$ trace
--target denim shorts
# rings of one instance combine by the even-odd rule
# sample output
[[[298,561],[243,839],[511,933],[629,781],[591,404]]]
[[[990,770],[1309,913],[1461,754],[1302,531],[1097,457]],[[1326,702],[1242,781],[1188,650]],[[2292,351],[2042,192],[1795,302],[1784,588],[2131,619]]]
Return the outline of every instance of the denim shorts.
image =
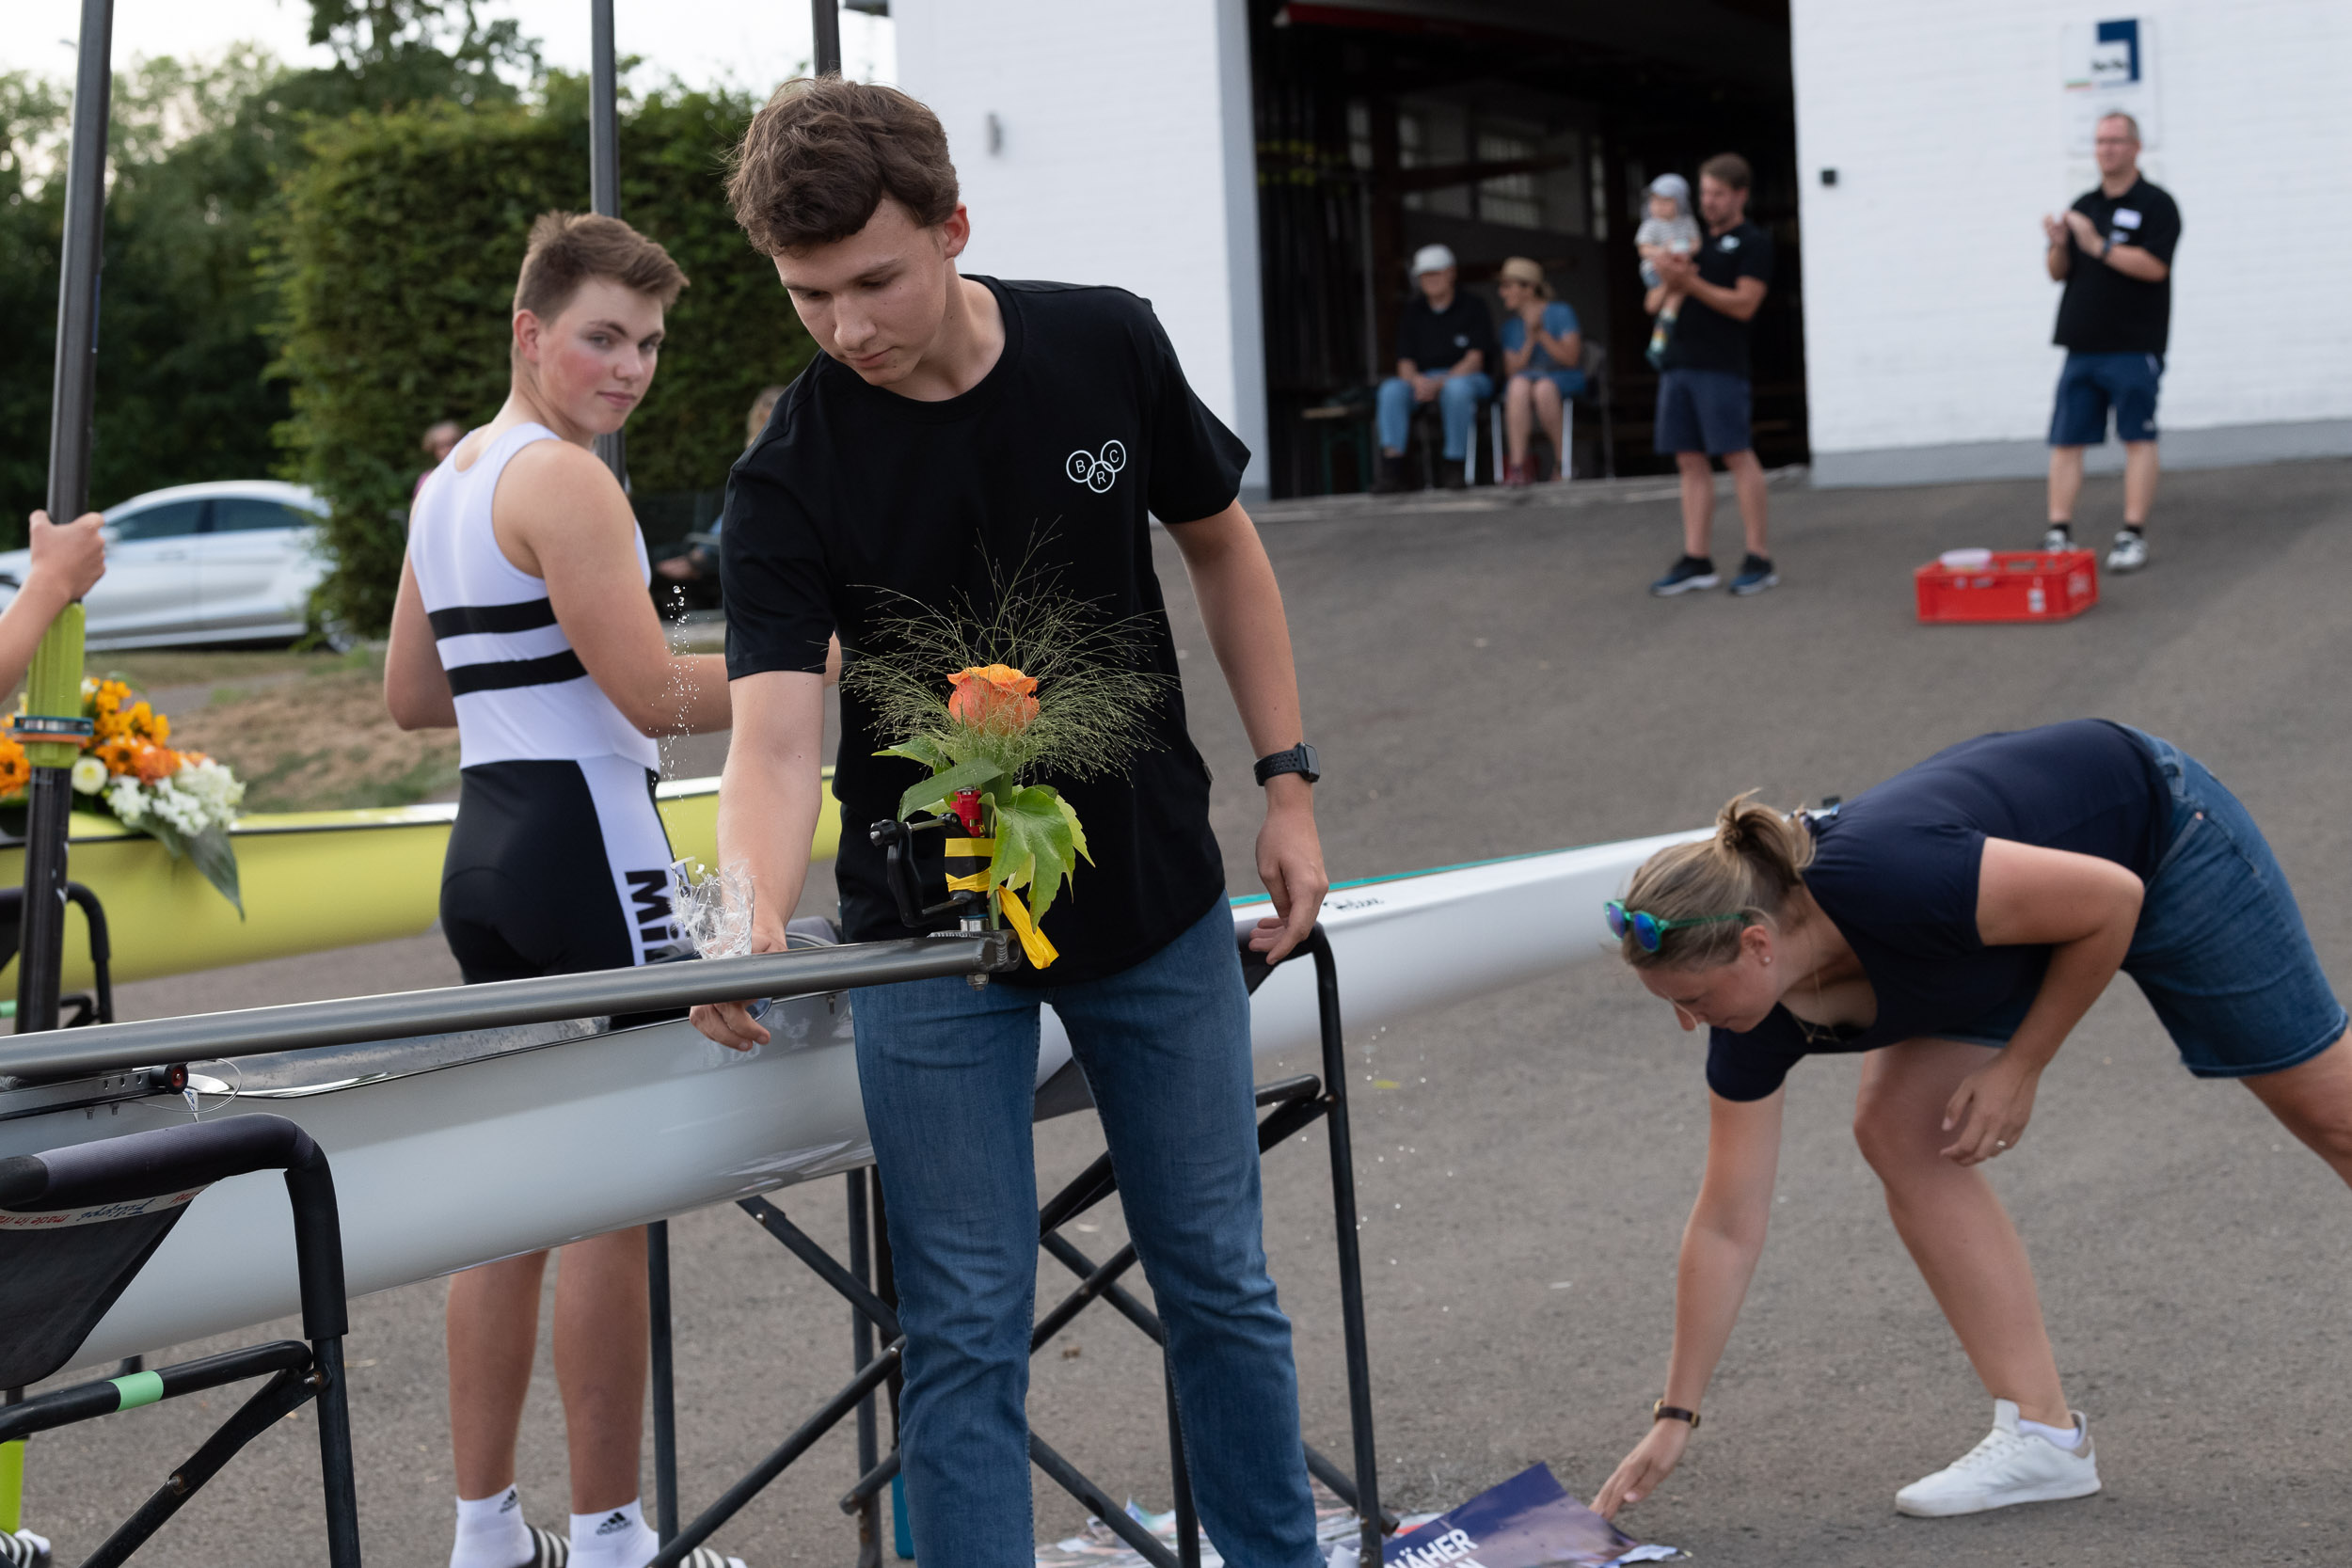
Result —
[[[1524,370],[1514,373],[1512,380],[1549,381],[1565,402],[1581,394],[1585,388],[1585,376],[1581,370]]]
[[[2056,390],[2049,445],[2062,447],[2100,446],[2106,438],[2109,409],[2112,405],[2117,439],[2128,443],[2156,440],[2155,410],[2164,360],[2155,354],[2121,352],[2067,355]]]
[[[2167,847],[2147,884],[2137,927],[2122,966],[2150,1002],[2191,1074],[2202,1078],[2246,1078],[2278,1072],[2314,1058],[2345,1033],[2348,1015],[2323,974],[2291,890],[2261,832],[2240,802],[2199,762],[2168,742],[2132,729],[2167,781],[2172,806]],[[1963,1029],[1939,1031],[1937,1037],[2001,1047],[2012,1037],[2030,1004],[2031,996],[2013,1000]]]

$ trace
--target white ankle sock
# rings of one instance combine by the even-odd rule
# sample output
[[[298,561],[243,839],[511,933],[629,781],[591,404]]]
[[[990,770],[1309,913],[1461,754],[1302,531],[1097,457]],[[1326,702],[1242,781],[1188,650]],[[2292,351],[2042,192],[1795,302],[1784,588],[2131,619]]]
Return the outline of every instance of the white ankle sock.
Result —
[[[469,1500],[460,1497],[456,1501],[457,1522],[449,1568],[516,1568],[532,1560],[533,1550],[516,1487],[510,1487],[489,1497]]]
[[[2018,1427],[2021,1433],[2039,1437],[2069,1452],[2079,1452],[2087,1434],[2078,1421],[2063,1429],[2020,1418]]]
[[[570,1515],[570,1568],[644,1568],[660,1550],[657,1533],[644,1522],[640,1499],[634,1499],[623,1507],[588,1514]]]

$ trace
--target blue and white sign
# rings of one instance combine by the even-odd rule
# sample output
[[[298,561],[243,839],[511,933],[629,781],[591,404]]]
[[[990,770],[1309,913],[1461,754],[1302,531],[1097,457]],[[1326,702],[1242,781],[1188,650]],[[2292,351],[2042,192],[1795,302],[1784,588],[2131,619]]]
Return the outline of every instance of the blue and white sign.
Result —
[[[2064,101],[2065,152],[2074,159],[2092,158],[2094,128],[2100,118],[2119,112],[2130,115],[2138,125],[2143,148],[2153,148],[2159,141],[2156,95],[2149,18],[2124,18],[2064,24],[2061,29],[2061,83]]]

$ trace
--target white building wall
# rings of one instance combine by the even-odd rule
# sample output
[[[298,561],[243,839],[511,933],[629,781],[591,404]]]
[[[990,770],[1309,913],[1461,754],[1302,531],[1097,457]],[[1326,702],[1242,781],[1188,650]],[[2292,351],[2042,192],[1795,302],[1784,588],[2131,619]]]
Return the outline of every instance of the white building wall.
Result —
[[[2177,466],[2352,451],[2352,308],[2343,302],[2340,259],[2352,245],[2352,210],[2338,194],[2352,148],[2352,5],[2343,0],[2111,0],[2102,5],[2009,0],[1792,0],[1809,407],[1817,482],[1876,483],[2040,472],[2060,350],[2049,345],[2059,289],[2042,272],[2040,215],[2060,211],[2096,181],[2095,167],[2066,155],[2059,35],[2062,24],[2137,14],[2149,31],[2158,104],[2156,140],[2141,167],[2180,202],[2185,230],[2175,261],[2170,347],[2159,409],[2165,461]]]
[[[1197,393],[1253,451],[1244,494],[1264,494],[1266,427],[1249,68],[1243,0],[1122,0],[1109,8],[1069,0],[896,0],[898,86],[932,107],[946,127],[974,228],[963,267],[994,276],[1121,285],[1152,300]]]

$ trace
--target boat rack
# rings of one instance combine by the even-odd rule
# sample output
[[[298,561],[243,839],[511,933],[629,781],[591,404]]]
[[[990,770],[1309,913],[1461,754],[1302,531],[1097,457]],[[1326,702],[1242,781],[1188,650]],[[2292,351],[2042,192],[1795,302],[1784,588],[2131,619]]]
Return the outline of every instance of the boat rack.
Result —
[[[854,1414],[859,1477],[839,1506],[858,1521],[859,1568],[882,1568],[882,1498],[898,1475],[897,1427],[902,1349],[880,1173],[870,1167],[846,1173],[849,1262],[836,1259],[765,1196],[737,1204],[851,1307],[851,1380],[790,1433],[780,1445],[681,1529],[678,1526],[670,1285],[666,1224],[649,1227],[656,1522],[663,1546],[649,1568],[675,1568],[845,1418]],[[1315,967],[1323,1078],[1302,1074],[1258,1086],[1260,1154],[1320,1121],[1327,1121],[1352,1443],[1353,1474],[1307,1445],[1309,1472],[1359,1514],[1361,1561],[1379,1562],[1382,1537],[1399,1524],[1379,1503],[1339,987],[1330,943],[1321,925],[1283,962],[1309,958]],[[1119,1281],[1138,1260],[1133,1242],[1098,1262],[1061,1234],[1061,1229],[1117,1192],[1107,1151],[1040,1207],[1040,1248],[1077,1277],[1078,1285],[1032,1326],[1032,1356],[1095,1302],[1104,1302],[1154,1342],[1166,1346],[1161,1320]],[[1176,1547],[1163,1544],[1080,1469],[1032,1432],[1031,1461],[1154,1568],[1200,1568],[1200,1536],[1173,1386],[1163,1356]],[[1041,1120],[1091,1106],[1074,1059],[1039,1088],[1037,1117]],[[888,1455],[879,1452],[878,1399],[887,1389],[894,1439]],[[1243,968],[1252,991],[1271,972],[1242,937]],[[895,1542],[900,1558],[914,1555],[900,1515]]]

